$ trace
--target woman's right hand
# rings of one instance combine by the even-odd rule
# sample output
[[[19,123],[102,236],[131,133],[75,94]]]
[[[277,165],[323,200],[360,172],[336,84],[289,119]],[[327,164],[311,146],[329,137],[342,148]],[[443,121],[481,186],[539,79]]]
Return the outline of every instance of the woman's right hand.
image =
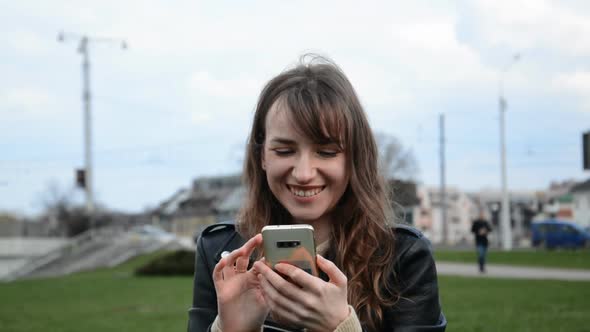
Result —
[[[257,274],[253,269],[248,270],[249,258],[256,247],[262,245],[262,238],[261,234],[257,234],[242,246],[221,259],[215,267],[213,274],[213,279],[217,295],[217,299],[220,328],[223,332],[235,332],[242,331],[246,332],[259,331],[263,323],[269,312],[269,308],[262,293]]]

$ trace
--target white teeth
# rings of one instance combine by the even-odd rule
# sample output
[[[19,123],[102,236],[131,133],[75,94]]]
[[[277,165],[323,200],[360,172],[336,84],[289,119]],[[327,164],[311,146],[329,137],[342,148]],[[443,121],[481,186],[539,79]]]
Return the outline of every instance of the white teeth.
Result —
[[[295,195],[301,197],[309,197],[314,196],[321,192],[324,189],[320,188],[316,188],[311,190],[305,191],[301,190],[297,190],[293,188],[290,188],[291,192]]]

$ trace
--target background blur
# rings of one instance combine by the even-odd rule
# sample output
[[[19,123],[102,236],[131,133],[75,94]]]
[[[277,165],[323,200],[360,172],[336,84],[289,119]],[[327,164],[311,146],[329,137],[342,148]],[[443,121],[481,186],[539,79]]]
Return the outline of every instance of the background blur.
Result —
[[[509,190],[545,190],[552,181],[583,180],[581,153],[581,132],[590,129],[590,6],[584,1],[453,1],[373,2],[257,1],[253,2],[203,1],[92,1],[84,2],[60,1],[2,1],[0,17],[0,151],[0,209],[23,215],[40,213],[50,183],[66,192],[74,186],[74,169],[84,167],[81,57],[77,50],[79,42],[72,38],[60,43],[56,40],[58,33],[125,39],[129,47],[122,51],[118,43],[89,42],[92,112],[95,200],[106,208],[135,213],[156,205],[197,177],[238,173],[257,95],[265,82],[297,61],[301,53],[316,52],[332,58],[346,73],[357,90],[375,131],[397,137],[416,157],[418,169],[414,180],[429,187],[439,185],[439,114],[445,113],[447,184],[467,192],[500,188],[498,90],[501,73],[518,53],[521,58],[503,75],[504,95],[507,101],[506,124],[507,163]]]
[[[167,331],[184,329],[192,294],[194,239],[208,225],[234,218],[244,195],[240,174],[248,132],[259,91],[268,80],[297,62],[301,55],[311,52],[327,56],[340,65],[356,89],[378,139],[383,168],[394,191],[394,206],[404,220],[422,231],[435,246],[441,300],[451,331],[587,331],[590,292],[590,172],[583,170],[582,135],[590,130],[590,4],[584,0],[442,1],[83,1],[0,1],[0,282],[0,330],[15,331]],[[490,261],[486,274],[477,272],[471,221],[482,214],[492,224]],[[82,65],[84,52],[88,56],[92,138],[92,177],[85,177],[85,138]],[[502,205],[500,148],[501,106],[504,111],[508,202]],[[85,192],[91,178],[94,209],[88,209]],[[500,217],[501,206],[509,207],[505,218]]]

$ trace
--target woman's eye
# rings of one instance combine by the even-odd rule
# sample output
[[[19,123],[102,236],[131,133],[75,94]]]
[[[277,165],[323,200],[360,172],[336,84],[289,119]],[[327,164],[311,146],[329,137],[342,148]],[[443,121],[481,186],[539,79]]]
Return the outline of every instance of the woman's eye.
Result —
[[[275,154],[279,156],[286,156],[294,152],[293,151],[292,149],[274,149]]]
[[[332,150],[321,150],[317,152],[319,153],[318,154],[323,157],[329,158],[334,157],[338,154],[338,151]]]

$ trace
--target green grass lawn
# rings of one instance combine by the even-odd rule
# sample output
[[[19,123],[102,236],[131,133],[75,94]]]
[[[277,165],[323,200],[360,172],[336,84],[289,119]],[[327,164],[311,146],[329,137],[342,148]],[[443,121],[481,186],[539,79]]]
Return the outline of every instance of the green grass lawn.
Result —
[[[0,283],[0,331],[18,332],[23,331],[136,331],[186,331],[187,310],[190,306],[192,295],[192,281],[190,277],[135,277],[132,273],[134,267],[144,263],[155,255],[138,258],[117,268],[75,274],[67,277]]]
[[[186,331],[187,310],[190,305],[192,293],[192,279],[188,277],[136,277],[132,275],[133,268],[146,261],[151,257],[142,257],[114,269],[106,269],[57,278],[0,283],[0,331],[18,332],[23,331],[130,331]],[[590,315],[590,282],[537,281],[478,278],[440,277],[441,302],[449,323],[448,331],[590,331],[587,327],[587,319]]]
[[[590,269],[590,250],[587,249],[583,250],[516,250],[511,252],[507,252],[492,250],[488,252],[487,262],[490,264],[501,264],[540,267],[570,268],[575,269]],[[462,262],[476,264],[476,254],[475,249],[466,251],[436,249],[434,253],[436,261]]]
[[[535,280],[518,280],[483,278],[469,278],[440,276],[439,281],[440,296],[444,311],[449,323],[447,331],[517,331],[521,332],[546,331],[590,331],[588,320],[590,316],[590,282],[543,281]]]

